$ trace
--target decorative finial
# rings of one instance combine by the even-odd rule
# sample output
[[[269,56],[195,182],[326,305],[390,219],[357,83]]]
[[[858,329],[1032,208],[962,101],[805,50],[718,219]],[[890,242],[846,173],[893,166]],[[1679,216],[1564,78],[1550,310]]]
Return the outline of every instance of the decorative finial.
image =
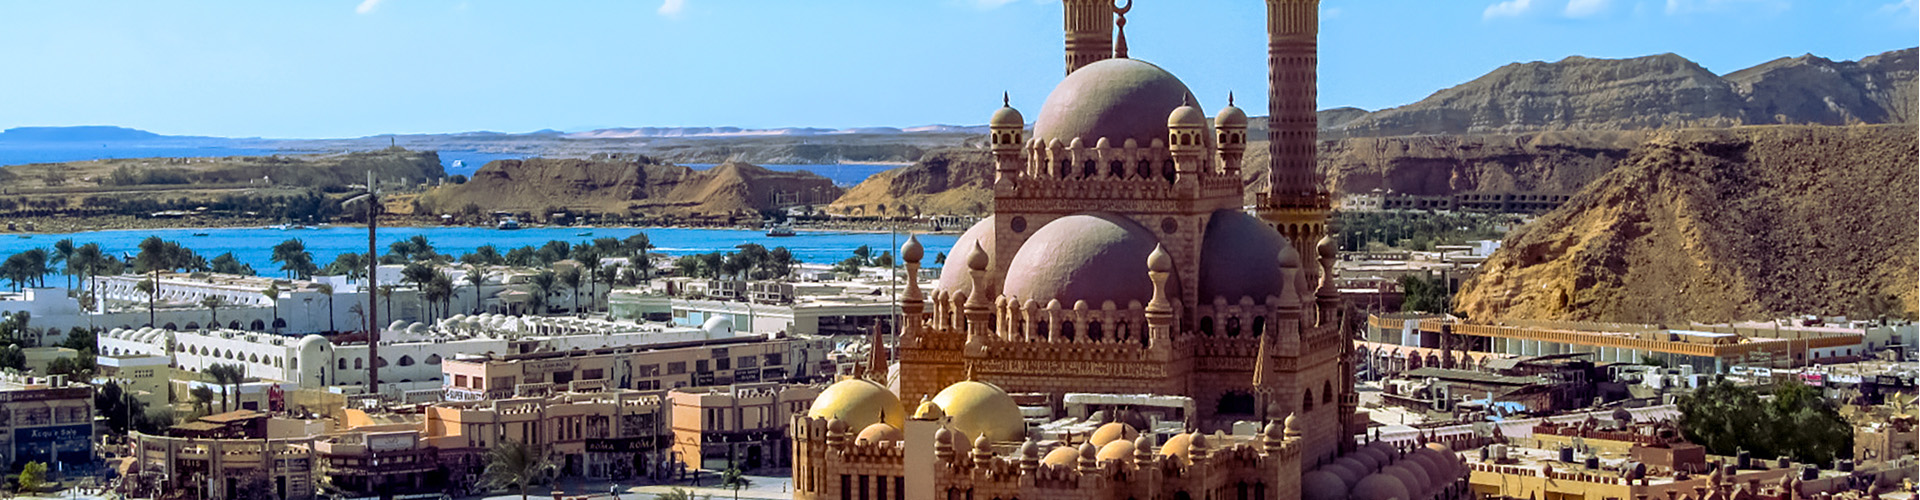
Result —
[[[1234,106],[1235,99],[1234,94],[1231,90],[1229,93],[1229,97],[1228,104],[1230,106]]]
[[[1183,106],[1193,106],[1193,96],[1189,93],[1183,96]]]
[[[1003,107],[1010,107],[1010,93],[1003,90]]]
[[[1125,15],[1132,9],[1132,0],[1126,0],[1125,6],[1118,6],[1113,9],[1116,16],[1116,29],[1117,35],[1116,42],[1114,46],[1114,58],[1120,59],[1124,59],[1128,58],[1128,49],[1124,29],[1126,22]]]

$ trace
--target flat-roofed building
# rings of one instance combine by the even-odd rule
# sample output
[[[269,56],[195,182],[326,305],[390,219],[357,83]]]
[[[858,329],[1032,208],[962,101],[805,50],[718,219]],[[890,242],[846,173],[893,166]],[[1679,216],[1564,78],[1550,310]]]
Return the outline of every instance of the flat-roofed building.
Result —
[[[1703,373],[1725,373],[1735,366],[1756,366],[1781,368],[1854,361],[1867,354],[1864,332],[1856,330],[1808,329],[1794,327],[1692,324],[1680,329],[1657,325],[1530,320],[1499,320],[1471,323],[1436,315],[1370,315],[1364,340],[1375,343],[1466,352],[1532,356],[1572,353],[1590,353],[1595,363],[1637,363],[1652,358],[1669,366],[1688,365]]]
[[[680,388],[667,392],[667,398],[672,407],[673,453],[678,462],[687,466],[721,471],[734,465],[747,470],[790,465],[791,443],[786,434],[787,427],[793,416],[804,414],[821,391],[821,387],[763,383],[725,386]]]
[[[93,462],[94,411],[93,388],[86,384],[68,381],[65,376],[41,377],[6,375],[0,377],[0,463],[12,464],[38,462],[49,464],[51,469],[76,470],[87,466]]]

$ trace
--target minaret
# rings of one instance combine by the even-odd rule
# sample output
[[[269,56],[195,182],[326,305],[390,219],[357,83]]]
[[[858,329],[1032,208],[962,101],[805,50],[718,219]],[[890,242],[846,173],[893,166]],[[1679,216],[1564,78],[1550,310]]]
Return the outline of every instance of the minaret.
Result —
[[[1063,0],[1064,16],[1066,74],[1070,74],[1074,71],[1089,64],[1112,57],[1114,49],[1113,36],[1115,9],[1110,0]]]
[[[1025,122],[1020,112],[1010,106],[1010,97],[1003,92],[1003,107],[995,111],[990,120],[991,142],[996,168],[995,187],[1004,185],[1011,189],[1013,178],[1019,177],[1025,164],[1021,153],[1026,141],[1024,134]]]
[[[1214,123],[1217,146],[1221,163],[1222,173],[1236,179],[1240,178],[1241,165],[1246,144],[1245,139],[1248,120],[1244,112],[1235,106],[1233,97],[1230,92],[1227,106],[1216,113]]]
[[[1332,207],[1322,179],[1316,172],[1317,124],[1316,113],[1318,0],[1266,0],[1268,9],[1269,53],[1269,148],[1271,161],[1267,192],[1263,195],[1257,211],[1261,218],[1273,224],[1300,250],[1312,249],[1325,232],[1327,213]]]

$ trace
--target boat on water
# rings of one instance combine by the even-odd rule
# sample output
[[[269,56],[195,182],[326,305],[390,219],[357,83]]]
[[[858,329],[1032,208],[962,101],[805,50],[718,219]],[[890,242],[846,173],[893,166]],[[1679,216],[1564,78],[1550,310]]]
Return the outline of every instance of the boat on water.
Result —
[[[582,237],[591,236],[595,233],[592,231],[582,231],[575,234],[575,236]]]
[[[517,230],[522,228],[515,218],[511,217],[506,217],[498,222],[496,228],[500,230]]]
[[[787,237],[796,236],[797,234],[790,224],[787,223],[771,224],[766,232],[766,236],[773,237]]]
[[[196,232],[191,234],[193,235],[191,236],[198,237],[205,237],[210,235],[210,233],[204,232]]]

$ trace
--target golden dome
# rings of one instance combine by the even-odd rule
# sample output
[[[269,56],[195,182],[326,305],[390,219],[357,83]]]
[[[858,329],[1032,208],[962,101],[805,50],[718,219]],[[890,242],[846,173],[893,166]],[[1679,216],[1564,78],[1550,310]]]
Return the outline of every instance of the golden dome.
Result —
[[[1100,460],[1118,460],[1130,462],[1133,460],[1135,448],[1131,441],[1121,440],[1115,440],[1101,447],[1097,457]]]
[[[917,409],[914,415],[914,419],[919,420],[939,420],[946,416],[944,412],[938,405],[924,399]]]
[[[817,397],[806,415],[813,418],[836,418],[844,420],[850,428],[864,429],[876,423],[885,423],[897,429],[904,426],[905,411],[897,396],[879,384],[862,378],[851,378],[832,384]]]
[[[1026,435],[1026,427],[1018,406],[1006,392],[992,385],[975,381],[963,381],[949,386],[938,393],[932,402],[942,408],[951,419],[951,425],[955,429],[977,438],[983,437],[992,442],[1022,440]]]
[[[1103,446],[1115,440],[1124,440],[1131,441],[1138,435],[1138,431],[1128,424],[1117,422],[1111,422],[1098,427],[1087,440],[1095,446]]]
[[[1073,466],[1077,461],[1079,457],[1079,453],[1075,448],[1068,446],[1061,446],[1054,449],[1046,454],[1042,461],[1044,464],[1056,466]]]
[[[1171,456],[1178,457],[1181,463],[1186,463],[1190,461],[1189,457],[1190,447],[1193,437],[1193,433],[1177,434],[1167,440],[1160,448],[1160,454]]]
[[[855,441],[864,440],[868,442],[893,441],[899,441],[903,439],[903,434],[899,429],[885,423],[874,423],[864,428],[857,436]]]

